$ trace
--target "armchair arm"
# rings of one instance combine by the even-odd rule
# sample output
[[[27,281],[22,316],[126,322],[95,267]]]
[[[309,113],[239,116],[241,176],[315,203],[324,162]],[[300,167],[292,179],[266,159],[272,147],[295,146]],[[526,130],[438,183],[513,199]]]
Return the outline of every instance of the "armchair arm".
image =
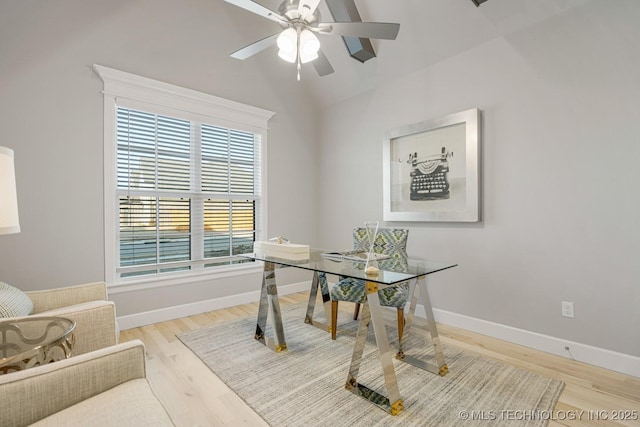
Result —
[[[101,282],[38,291],[28,291],[26,293],[34,304],[33,314],[35,314],[63,307],[91,301],[107,300],[107,291],[106,284]]]
[[[0,413],[0,426],[25,426],[131,380],[146,378],[144,344],[139,339],[128,342],[57,362],[5,375],[0,375],[0,401],[3,409]]]
[[[92,301],[70,307],[65,307],[41,313],[41,315],[65,317],[75,321],[76,325],[74,330],[75,342],[73,349],[72,356],[75,356],[106,347],[114,345],[118,342],[118,338],[119,332],[116,320],[115,303],[111,301]]]

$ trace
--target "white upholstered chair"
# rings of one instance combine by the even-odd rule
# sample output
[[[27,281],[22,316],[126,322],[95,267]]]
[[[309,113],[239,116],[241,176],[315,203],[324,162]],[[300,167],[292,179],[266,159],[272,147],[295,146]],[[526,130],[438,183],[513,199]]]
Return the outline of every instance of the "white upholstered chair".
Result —
[[[72,354],[74,356],[98,349],[114,345],[118,342],[119,331],[117,326],[115,304],[107,299],[107,289],[105,283],[100,282],[45,290],[23,292],[31,301],[33,307],[29,316],[56,316],[65,317],[75,321],[76,325],[74,330],[75,342]],[[12,317],[4,317],[0,320],[10,320]]]
[[[143,342],[134,340],[52,363],[0,376],[0,401],[2,405],[0,412],[0,426],[20,427],[25,426],[51,427],[56,426],[127,427],[166,427],[175,426],[162,404],[154,394],[146,377],[145,352]]]

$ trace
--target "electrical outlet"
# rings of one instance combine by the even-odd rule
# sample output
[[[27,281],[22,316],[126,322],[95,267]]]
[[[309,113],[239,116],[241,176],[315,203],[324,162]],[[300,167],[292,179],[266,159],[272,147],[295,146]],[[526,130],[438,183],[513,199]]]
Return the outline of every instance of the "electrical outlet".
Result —
[[[570,302],[562,301],[562,316],[564,317],[573,318],[574,316],[574,307],[573,302]]]

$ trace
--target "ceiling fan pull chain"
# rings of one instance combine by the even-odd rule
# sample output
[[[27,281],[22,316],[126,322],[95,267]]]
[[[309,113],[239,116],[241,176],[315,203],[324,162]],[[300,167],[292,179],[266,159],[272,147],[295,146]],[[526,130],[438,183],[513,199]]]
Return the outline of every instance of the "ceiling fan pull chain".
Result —
[[[297,81],[300,81],[301,62],[300,51],[300,39],[301,29],[299,26],[296,28],[297,32],[297,44],[296,42],[297,50]]]

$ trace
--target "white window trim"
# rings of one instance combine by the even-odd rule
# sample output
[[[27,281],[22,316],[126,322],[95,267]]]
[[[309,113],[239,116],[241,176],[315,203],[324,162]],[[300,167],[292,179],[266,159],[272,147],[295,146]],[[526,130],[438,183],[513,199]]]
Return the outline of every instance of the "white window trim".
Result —
[[[153,281],[154,287],[175,285],[233,275],[242,275],[258,271],[259,267],[255,265],[232,265],[226,268],[217,268],[204,274],[178,273],[160,277],[141,277],[124,281],[118,281],[116,276],[118,243],[116,237],[116,228],[118,224],[118,208],[115,204],[117,163],[116,128],[116,110],[118,100],[129,105],[151,106],[155,112],[162,111],[169,115],[173,111],[178,111],[182,117],[190,116],[197,120],[214,119],[215,124],[261,135],[262,151],[262,160],[261,175],[262,191],[259,203],[260,213],[256,239],[264,240],[268,234],[266,228],[267,223],[267,141],[268,120],[276,113],[270,111],[181,87],[94,64],[93,68],[104,84],[104,234],[105,256],[105,283],[121,291],[140,288]]]

